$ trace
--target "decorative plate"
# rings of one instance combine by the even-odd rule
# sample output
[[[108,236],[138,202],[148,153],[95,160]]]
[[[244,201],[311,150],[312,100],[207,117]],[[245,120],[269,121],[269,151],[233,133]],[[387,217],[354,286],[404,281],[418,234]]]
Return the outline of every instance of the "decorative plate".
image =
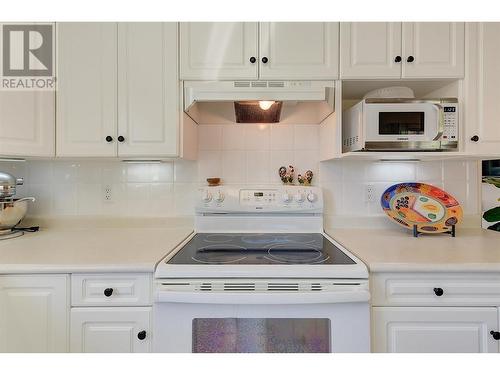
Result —
[[[381,205],[385,213],[396,222],[402,226],[411,229],[416,225],[419,232],[434,233],[448,232],[451,228],[451,226],[461,221],[463,214],[461,206],[454,197],[437,187],[422,183],[400,183],[390,187],[382,194],[381,201]]]

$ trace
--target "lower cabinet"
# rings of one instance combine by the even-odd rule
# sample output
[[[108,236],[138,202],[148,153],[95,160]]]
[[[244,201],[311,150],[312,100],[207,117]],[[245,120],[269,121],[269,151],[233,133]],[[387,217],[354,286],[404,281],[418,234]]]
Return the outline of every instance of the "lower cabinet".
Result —
[[[477,307],[375,307],[372,310],[372,326],[373,334],[372,351],[377,352],[406,353],[471,353],[498,352],[499,344],[489,332],[498,330],[498,313],[497,308]]]
[[[5,275],[0,277],[0,352],[68,352],[69,305],[69,275]]]
[[[71,352],[82,352],[91,353],[102,352],[109,353],[113,352],[117,353],[150,352],[151,348],[151,307],[83,307],[83,308],[71,308],[71,341],[70,346]]]

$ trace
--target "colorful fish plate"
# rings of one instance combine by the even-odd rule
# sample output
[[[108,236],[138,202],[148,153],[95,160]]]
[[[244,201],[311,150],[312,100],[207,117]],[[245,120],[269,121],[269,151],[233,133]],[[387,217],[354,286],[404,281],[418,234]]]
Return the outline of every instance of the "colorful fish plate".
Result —
[[[439,188],[428,184],[411,182],[396,184],[390,187],[382,194],[381,201],[381,205],[385,213],[393,220],[400,225],[412,230],[415,224],[419,232],[432,233],[437,233],[448,232],[452,226],[460,222],[463,216],[463,212],[461,207],[457,200],[452,196]]]

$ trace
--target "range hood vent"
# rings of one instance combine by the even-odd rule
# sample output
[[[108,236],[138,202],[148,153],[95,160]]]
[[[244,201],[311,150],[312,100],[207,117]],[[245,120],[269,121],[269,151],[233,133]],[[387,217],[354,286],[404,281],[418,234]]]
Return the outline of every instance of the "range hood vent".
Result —
[[[334,81],[206,81],[184,81],[184,112],[198,124],[247,123],[272,123],[319,124],[334,112]]]

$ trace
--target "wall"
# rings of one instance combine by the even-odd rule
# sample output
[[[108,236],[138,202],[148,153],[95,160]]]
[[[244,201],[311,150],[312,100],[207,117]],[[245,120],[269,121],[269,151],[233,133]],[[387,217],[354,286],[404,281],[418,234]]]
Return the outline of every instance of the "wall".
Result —
[[[0,163],[0,170],[11,171],[14,175],[26,178],[26,186],[19,188],[18,196],[34,195],[38,200],[30,210],[30,215],[82,215],[159,216],[192,215],[196,189],[208,177],[221,177],[225,183],[280,183],[277,171],[281,165],[294,165],[298,174],[310,169],[315,173],[313,183],[323,187],[326,206],[327,225],[394,225],[387,220],[380,220],[384,215],[379,206],[379,197],[387,187],[397,182],[412,181],[427,182],[447,190],[462,203],[466,215],[480,215],[479,172],[477,161],[390,162],[378,162],[342,160],[319,162],[319,127],[307,125],[259,124],[199,125],[199,158],[198,162],[177,161],[154,164],[128,164],[117,161],[29,161],[22,163]],[[374,185],[376,199],[370,203],[365,201],[364,189],[367,184]],[[112,185],[113,202],[104,202],[103,191],[106,185]],[[359,217],[369,218],[363,222]]]
[[[159,164],[129,164],[118,161],[80,161],[76,162],[62,161],[28,161],[10,163],[0,162],[0,170],[9,172],[18,177],[24,177],[26,184],[17,188],[17,197],[34,196],[38,199],[30,208],[29,214],[33,216],[82,215],[159,216],[191,215],[193,211],[193,198],[196,187],[197,173],[196,162],[183,161],[167,162]],[[108,184],[112,189],[112,202],[104,202],[104,188]]]
[[[225,125],[199,125],[199,159],[198,166],[200,182],[204,182],[207,177],[222,177],[225,183],[280,183],[278,172],[279,166],[295,165],[296,174],[303,173],[310,168],[316,176],[315,181],[318,182],[319,162],[319,127],[312,125],[264,124],[229,124]]]
[[[394,225],[387,220],[377,220],[385,215],[380,208],[380,197],[386,188],[398,182],[404,182],[415,181],[428,183],[441,188],[453,195],[461,204],[464,210],[464,215],[471,216],[476,216],[480,214],[480,198],[479,189],[480,179],[478,161],[439,161],[417,162],[383,162],[341,160],[321,162],[320,180],[324,195],[328,221],[326,225],[333,226],[353,225],[353,222],[363,226],[382,225]],[[375,201],[367,202],[365,198],[365,191],[366,185],[373,185],[375,192]],[[356,220],[360,215],[370,219],[362,222]]]

